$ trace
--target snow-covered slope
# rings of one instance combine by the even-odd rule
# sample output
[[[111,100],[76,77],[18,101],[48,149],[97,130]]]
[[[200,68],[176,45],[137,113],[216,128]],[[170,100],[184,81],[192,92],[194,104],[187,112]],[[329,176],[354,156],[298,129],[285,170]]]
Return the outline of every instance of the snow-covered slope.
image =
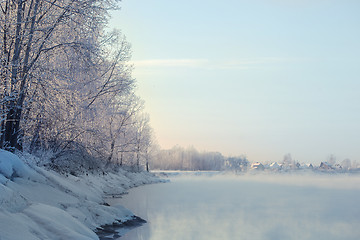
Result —
[[[101,225],[110,224],[116,220],[125,221],[134,217],[131,212],[121,206],[105,206],[103,198],[106,194],[115,195],[123,193],[128,188],[148,183],[160,181],[149,173],[132,173],[121,170],[116,174],[112,173],[84,176],[66,176],[32,165],[27,164],[17,156],[4,150],[0,150],[0,240],[25,239],[72,239],[76,240],[87,239],[98,239],[97,235],[92,231]]]

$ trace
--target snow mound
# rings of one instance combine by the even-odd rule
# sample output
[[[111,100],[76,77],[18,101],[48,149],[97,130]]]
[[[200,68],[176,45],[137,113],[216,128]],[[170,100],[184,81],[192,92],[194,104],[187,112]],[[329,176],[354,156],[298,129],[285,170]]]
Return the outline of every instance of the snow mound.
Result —
[[[147,173],[131,173],[121,169],[113,173],[101,173],[77,176],[65,175],[33,165],[28,159],[20,158],[14,154],[0,149],[0,240],[8,240],[23,239],[25,235],[27,239],[59,239],[90,240],[99,238],[93,231],[102,225],[111,224],[118,221],[124,222],[134,217],[133,213],[121,206],[109,206],[105,204],[104,197],[109,196],[113,197],[123,193],[128,189],[132,187],[154,182],[159,182],[159,179]]]
[[[52,239],[69,239],[79,240],[98,239],[97,235],[83,224],[68,213],[58,208],[47,205],[41,204],[34,204],[27,208],[24,212],[29,217],[37,224],[42,227],[41,233],[45,235]],[[56,238],[52,238],[55,234]],[[53,220],[56,219],[56,221]]]
[[[15,177],[24,177],[29,176],[30,168],[26,165],[14,154],[4,150],[0,149],[0,183],[2,183],[6,180],[4,178],[11,179]]]

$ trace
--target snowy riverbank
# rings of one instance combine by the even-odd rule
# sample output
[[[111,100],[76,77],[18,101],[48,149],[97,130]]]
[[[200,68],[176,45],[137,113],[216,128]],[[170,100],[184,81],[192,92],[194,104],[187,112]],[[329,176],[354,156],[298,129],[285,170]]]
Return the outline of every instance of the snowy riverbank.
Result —
[[[156,177],[146,172],[138,173],[132,173],[120,169],[117,173],[96,174],[77,176],[70,175],[65,176],[31,164],[26,164],[27,159],[21,159],[12,153],[0,150],[0,240],[25,239],[72,239],[76,240],[87,239],[99,239],[94,232],[98,226],[120,221],[124,222],[134,217],[130,211],[121,206],[107,206],[104,201],[104,196],[118,195],[125,192],[128,188],[161,181]]]

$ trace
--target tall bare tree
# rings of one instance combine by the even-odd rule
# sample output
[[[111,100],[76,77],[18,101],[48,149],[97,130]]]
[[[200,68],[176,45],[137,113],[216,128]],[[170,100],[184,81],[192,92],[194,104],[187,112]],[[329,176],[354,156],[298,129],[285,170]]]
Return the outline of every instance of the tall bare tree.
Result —
[[[106,21],[106,17],[107,9],[115,6],[115,1],[110,1],[60,0],[17,0],[15,1],[8,0],[0,2],[1,16],[1,23],[2,46],[0,51],[1,59],[1,77],[3,88],[2,96],[1,141],[1,147],[11,150],[23,148],[20,139],[22,117],[31,85],[35,81],[44,81],[48,80],[44,72],[39,72],[42,65],[48,57],[58,53],[56,50],[70,47],[74,50],[82,52],[84,58],[92,54],[95,45],[91,46],[91,42],[86,42],[81,39],[82,34],[91,35],[95,36],[99,32]],[[60,34],[67,31],[67,36]]]

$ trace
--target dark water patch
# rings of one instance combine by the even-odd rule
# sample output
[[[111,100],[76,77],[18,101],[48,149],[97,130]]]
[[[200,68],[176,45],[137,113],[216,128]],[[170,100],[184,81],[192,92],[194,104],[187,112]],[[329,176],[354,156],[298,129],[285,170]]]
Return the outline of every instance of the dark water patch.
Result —
[[[133,216],[132,219],[122,222],[121,220],[117,220],[117,221],[111,224],[104,225],[98,228],[95,232],[98,236],[100,240],[114,240],[119,238],[125,234],[132,229],[140,226],[146,223],[147,223],[147,221],[137,216]]]

